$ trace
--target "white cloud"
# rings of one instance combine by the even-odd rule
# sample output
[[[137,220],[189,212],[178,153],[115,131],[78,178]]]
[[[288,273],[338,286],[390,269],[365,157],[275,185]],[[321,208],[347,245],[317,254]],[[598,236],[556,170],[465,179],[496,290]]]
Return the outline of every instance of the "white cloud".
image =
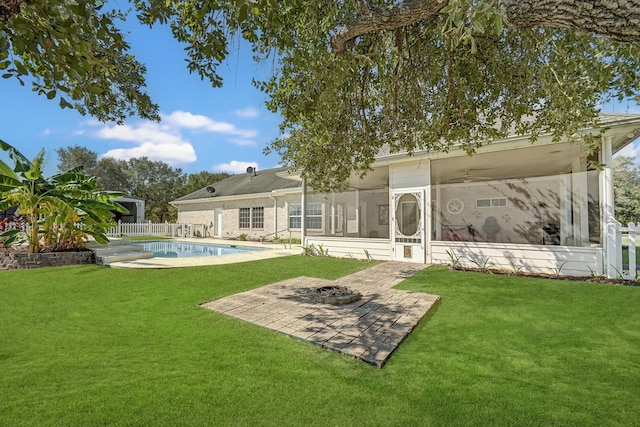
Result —
[[[250,166],[258,169],[258,164],[255,162],[246,162],[233,160],[232,162],[214,165],[213,168],[214,171],[231,173],[236,174],[242,173],[246,173],[247,168]]]
[[[194,150],[190,143],[175,144],[169,143],[168,144],[162,143],[159,144],[150,142],[145,142],[138,146],[127,149],[122,148],[109,150],[101,156],[104,157],[109,157],[121,160],[127,160],[133,158],[146,157],[151,160],[162,161],[171,165],[178,163],[188,163],[196,160],[196,155]]]
[[[115,148],[106,152],[102,157],[109,157],[125,160],[138,157],[145,156],[152,160],[159,160],[170,164],[195,162],[197,157],[192,143],[189,139],[189,134],[195,137],[194,133],[214,133],[228,136],[227,142],[240,146],[247,146],[254,147],[258,145],[253,139],[259,134],[256,130],[239,128],[233,123],[217,121],[205,116],[177,110],[167,115],[163,115],[160,123],[146,121],[124,125],[105,125],[96,121],[84,121],[80,130],[75,134],[89,133],[93,136],[105,140],[129,142],[128,146]],[[242,173],[246,167],[230,164],[227,170],[242,169]],[[247,108],[244,114],[251,114]]]
[[[254,118],[259,117],[260,113],[258,109],[254,107],[246,107],[246,108],[238,110],[235,111],[234,114],[240,117],[247,118]]]
[[[626,146],[615,155],[615,157],[623,156],[627,157],[631,157],[635,159],[635,163],[640,164],[640,140],[636,139],[636,140]]]
[[[185,128],[207,132],[220,133],[238,136],[245,139],[252,138],[257,136],[257,131],[252,129],[239,129],[234,124],[225,122],[219,122],[202,115],[198,115],[182,111],[175,111],[169,115],[162,115],[162,122],[177,128]]]
[[[47,128],[42,131],[39,136],[41,137],[45,137],[49,136],[52,132],[51,129]]]
[[[99,129],[95,134],[98,138],[125,141],[137,144],[137,146],[130,148],[119,148],[110,150],[103,154],[102,157],[110,157],[123,160],[145,156],[152,160],[158,160],[170,164],[195,162],[196,158],[195,150],[190,142],[184,139],[175,129],[155,123],[143,122],[135,126],[123,125],[106,126]]]

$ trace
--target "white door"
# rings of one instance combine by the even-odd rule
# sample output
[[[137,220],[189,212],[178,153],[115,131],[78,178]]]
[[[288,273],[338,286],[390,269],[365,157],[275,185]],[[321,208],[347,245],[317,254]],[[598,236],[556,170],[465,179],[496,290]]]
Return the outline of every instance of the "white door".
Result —
[[[216,224],[216,231],[215,236],[220,237],[222,236],[222,211],[218,211],[217,213]]]
[[[410,189],[394,190],[392,194],[392,208],[390,211],[392,226],[393,256],[394,260],[412,262],[423,263],[426,261],[425,210],[424,189],[420,188]]]

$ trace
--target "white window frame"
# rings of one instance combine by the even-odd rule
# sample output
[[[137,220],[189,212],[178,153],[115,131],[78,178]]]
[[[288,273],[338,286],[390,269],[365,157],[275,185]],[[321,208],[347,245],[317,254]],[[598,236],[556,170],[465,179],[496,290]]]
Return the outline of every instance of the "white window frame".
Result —
[[[482,198],[476,199],[476,208],[482,209],[493,208],[504,208],[508,206],[508,202],[506,197],[496,197],[492,198]],[[479,205],[480,202],[488,202],[488,205]]]
[[[307,222],[307,229],[312,230],[323,230],[323,203],[317,202],[312,202],[307,204],[307,210],[306,214]],[[299,203],[289,204],[289,228],[295,230],[301,229],[302,209],[302,205]],[[292,226],[292,218],[296,218],[300,222],[298,226]],[[319,224],[313,224],[312,220],[316,220],[319,219]],[[296,210],[296,214],[291,214],[294,209]]]

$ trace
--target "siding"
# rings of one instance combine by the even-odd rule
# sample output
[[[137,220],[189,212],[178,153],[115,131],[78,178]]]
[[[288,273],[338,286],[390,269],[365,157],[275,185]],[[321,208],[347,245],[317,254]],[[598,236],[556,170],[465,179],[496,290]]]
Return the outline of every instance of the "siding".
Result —
[[[323,250],[328,251],[329,256],[345,258],[344,257],[360,259],[367,259],[365,252],[367,250],[370,257],[377,261],[388,261],[392,259],[391,254],[391,242],[387,239],[355,238],[316,237],[308,236],[305,239],[305,246],[309,246],[313,244],[316,248],[322,246]]]
[[[447,251],[459,259],[461,265],[467,267],[486,266],[492,268],[530,272],[576,276],[602,275],[602,248],[590,247],[543,246],[510,244],[459,242],[431,242],[430,247],[430,256],[432,264],[451,264],[452,260]]]

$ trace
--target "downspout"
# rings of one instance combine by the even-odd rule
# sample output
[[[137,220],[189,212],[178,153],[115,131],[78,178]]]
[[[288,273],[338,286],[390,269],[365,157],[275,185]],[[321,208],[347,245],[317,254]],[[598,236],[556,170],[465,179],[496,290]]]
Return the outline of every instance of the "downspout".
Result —
[[[277,235],[278,229],[278,224],[277,205],[277,200],[273,194],[275,193],[273,190],[272,193],[268,197],[274,201],[274,207],[273,205],[274,211],[274,224],[273,231],[274,235]]]

